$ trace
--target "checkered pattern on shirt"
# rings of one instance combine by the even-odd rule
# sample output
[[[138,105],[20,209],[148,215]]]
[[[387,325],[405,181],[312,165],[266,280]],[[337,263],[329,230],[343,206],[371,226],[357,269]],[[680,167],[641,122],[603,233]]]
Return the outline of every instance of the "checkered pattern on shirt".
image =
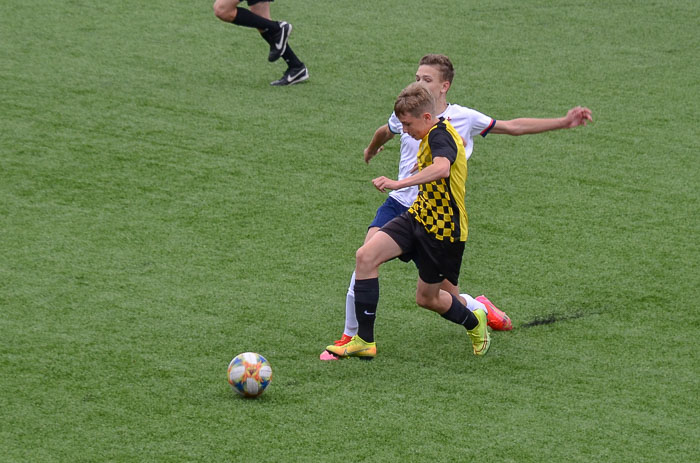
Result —
[[[417,221],[424,225],[426,231],[440,240],[448,239],[450,241],[455,241],[455,214],[452,205],[452,199],[447,187],[446,179],[440,179],[440,180],[419,186],[419,193],[414,203],[409,209],[409,211]]]
[[[463,213],[454,201],[452,189],[450,183],[452,179],[459,178],[466,180],[466,157],[461,139],[454,128],[447,122],[440,121],[432,130],[447,130],[454,139],[458,147],[457,159],[450,167],[450,177],[419,185],[419,192],[416,199],[408,211],[416,220],[424,226],[427,232],[439,240],[448,240],[452,242],[466,240],[466,226],[463,231],[460,225],[460,213]],[[428,141],[428,134],[421,143],[417,157],[418,165],[421,170],[432,164],[432,153]],[[460,190],[462,197],[460,201],[464,202],[464,185],[462,184]],[[453,175],[456,171],[464,168],[463,175]],[[466,224],[466,213],[463,222]]]

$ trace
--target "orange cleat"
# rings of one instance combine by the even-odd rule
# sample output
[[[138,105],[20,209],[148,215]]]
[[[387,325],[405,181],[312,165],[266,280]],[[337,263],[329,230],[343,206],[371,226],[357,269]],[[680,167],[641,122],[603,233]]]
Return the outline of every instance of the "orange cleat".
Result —
[[[488,310],[488,326],[497,331],[508,331],[513,329],[512,322],[506,313],[500,310],[488,299],[483,295],[479,296],[474,299],[484,304]]]
[[[341,339],[334,341],[334,345],[338,346],[342,346],[348,343],[352,340],[352,336],[350,336],[344,333],[341,338]]]

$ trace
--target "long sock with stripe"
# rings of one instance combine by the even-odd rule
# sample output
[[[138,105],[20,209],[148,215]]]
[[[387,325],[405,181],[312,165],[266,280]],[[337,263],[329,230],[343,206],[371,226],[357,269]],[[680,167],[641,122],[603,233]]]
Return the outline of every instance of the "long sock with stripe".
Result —
[[[468,308],[461,304],[458,298],[452,295],[452,303],[450,308],[448,311],[440,315],[444,318],[457,324],[463,325],[466,329],[470,330],[474,328],[478,325],[478,320],[474,314]]]

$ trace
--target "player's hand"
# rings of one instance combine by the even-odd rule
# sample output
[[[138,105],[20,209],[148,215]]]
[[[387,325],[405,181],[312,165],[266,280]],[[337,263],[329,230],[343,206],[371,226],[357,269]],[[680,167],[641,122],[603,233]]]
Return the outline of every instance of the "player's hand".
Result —
[[[571,128],[576,127],[580,125],[586,126],[589,121],[593,122],[592,116],[592,112],[589,108],[578,106],[577,107],[570,109],[565,117],[566,123],[566,128]]]
[[[386,192],[387,189],[392,190],[397,190],[398,182],[383,176],[372,180],[373,185],[381,192]]]
[[[368,147],[364,149],[364,161],[367,163],[375,156],[384,149],[383,145],[378,148],[379,149],[373,150],[372,150]]]

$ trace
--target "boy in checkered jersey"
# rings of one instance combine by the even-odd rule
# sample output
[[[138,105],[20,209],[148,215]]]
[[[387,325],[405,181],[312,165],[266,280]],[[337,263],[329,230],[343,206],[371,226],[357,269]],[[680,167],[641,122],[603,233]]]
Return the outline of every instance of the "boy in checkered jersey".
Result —
[[[419,272],[416,299],[418,305],[436,312],[448,320],[463,326],[467,329],[475,355],[485,355],[490,345],[486,312],[480,308],[472,312],[454,295],[440,288],[445,279],[457,286],[467,232],[467,220],[464,202],[467,171],[467,160],[462,138],[447,120],[436,117],[436,101],[430,91],[418,81],[402,91],[396,100],[394,111],[405,132],[416,140],[421,140],[417,158],[419,172],[397,181],[380,176],[372,181],[379,191],[398,190],[405,187],[418,186],[419,193],[410,208],[381,228],[356,253],[355,305],[359,331],[348,344],[327,346],[326,351],[339,357],[356,357],[371,359],[377,354],[374,339],[374,324],[379,296],[378,268],[385,262],[397,257],[405,261],[414,260]]]
[[[495,120],[479,112],[469,108],[447,103],[446,95],[451,86],[454,75],[454,69],[448,57],[444,55],[429,54],[421,58],[415,80],[424,84],[436,96],[438,116],[448,119],[463,138],[467,160],[473,151],[473,136],[479,134],[483,137],[490,133],[514,135],[534,134],[552,130],[586,125],[587,121],[592,120],[590,109],[580,107],[572,108],[564,117],[549,119],[521,118],[510,120]],[[369,162],[374,156],[383,150],[384,145],[398,133],[401,137],[401,157],[399,165],[399,180],[410,175],[415,162],[419,141],[413,139],[402,130],[401,123],[393,113],[388,123],[378,128],[364,152],[365,161]],[[407,209],[416,197],[417,187],[414,186],[391,192],[385,202],[377,211],[376,217],[368,229],[365,243],[387,222]],[[488,312],[488,326],[496,330],[512,330],[512,324],[508,316],[497,308],[484,296],[473,298],[467,294],[459,294],[458,288],[445,279],[442,288],[458,297],[472,311],[481,308]],[[346,298],[346,315],[343,336],[334,344],[344,346],[357,332],[357,319],[355,313],[354,286],[355,274],[353,274]],[[324,351],[320,356],[322,360],[332,360],[338,357]]]

